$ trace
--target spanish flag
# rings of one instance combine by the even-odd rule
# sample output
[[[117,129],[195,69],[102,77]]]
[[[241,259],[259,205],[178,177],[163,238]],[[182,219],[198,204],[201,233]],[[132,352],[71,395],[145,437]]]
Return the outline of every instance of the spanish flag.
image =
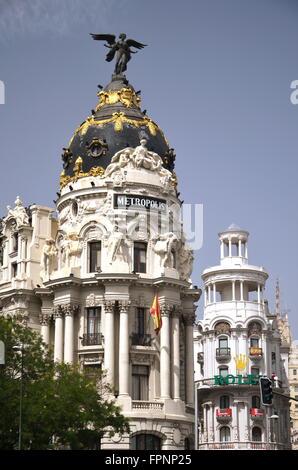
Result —
[[[156,333],[157,334],[158,334],[162,326],[162,318],[160,314],[158,298],[158,295],[155,295],[152,306],[150,310],[150,314],[153,316],[154,322],[154,329]]]

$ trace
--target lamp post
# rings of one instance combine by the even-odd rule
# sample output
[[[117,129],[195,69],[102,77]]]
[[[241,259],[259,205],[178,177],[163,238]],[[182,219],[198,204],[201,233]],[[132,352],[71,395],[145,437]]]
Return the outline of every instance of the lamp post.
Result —
[[[24,351],[23,344],[20,346],[13,346],[13,350],[21,353],[21,362],[20,383],[20,390],[19,411],[19,423],[18,442],[18,450],[21,450],[22,444],[22,417],[23,397],[23,349]]]

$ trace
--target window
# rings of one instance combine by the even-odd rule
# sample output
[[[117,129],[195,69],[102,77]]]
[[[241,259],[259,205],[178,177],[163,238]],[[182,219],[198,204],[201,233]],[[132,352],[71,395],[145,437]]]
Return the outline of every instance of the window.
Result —
[[[259,338],[251,338],[250,341],[250,347],[253,348],[258,348],[259,346]]]
[[[134,271],[140,273],[146,273],[146,265],[147,247],[147,243],[135,242],[134,245]]]
[[[252,396],[252,408],[259,408],[261,407],[260,398],[259,396]]]
[[[230,408],[230,397],[226,395],[224,395],[220,397],[220,409],[223,409]]]
[[[18,233],[14,233],[12,236],[12,250],[13,252],[17,252],[18,250]]]
[[[95,307],[93,308],[87,308],[87,333],[83,337],[83,345],[86,346],[98,345],[101,344],[101,307]]]
[[[87,364],[89,365],[84,365],[84,374],[92,380],[96,381],[99,379],[101,371],[101,364]]]
[[[226,426],[222,426],[220,430],[220,442],[226,442],[230,441],[230,428]]]
[[[149,320],[149,314],[147,313],[145,308],[137,308],[136,310],[135,325],[135,330],[132,334],[132,345],[152,346],[151,345],[151,343],[152,339],[150,334],[146,334],[146,324]]]
[[[99,270],[101,265],[101,243],[100,241],[98,242],[89,242],[88,247],[89,245],[89,264],[88,269],[89,267],[89,272],[95,272]]]
[[[259,375],[260,373],[260,372],[259,368],[256,367],[252,367],[251,370],[251,374],[255,375]]]
[[[132,365],[132,400],[142,400],[147,401],[149,396],[149,366],[139,365]]]
[[[17,277],[17,263],[12,263],[11,267],[12,269],[12,276],[13,278]]]
[[[143,308],[137,308],[136,315],[136,333],[140,335],[144,335],[145,333],[145,309]]]
[[[297,370],[295,369],[293,369],[293,375],[297,375]]]
[[[257,427],[253,427],[252,430],[252,441],[254,441],[261,442],[262,440],[262,433],[261,428]]]
[[[148,434],[140,434],[133,436],[131,439],[131,449],[134,450],[161,450],[161,439],[158,437],[154,435]]]
[[[228,338],[220,338],[219,341],[219,347],[217,353],[217,355],[221,356],[225,356],[230,354],[230,350],[228,347]]]
[[[223,366],[219,368],[219,375],[223,377],[226,377],[228,374],[228,368],[227,366]]]

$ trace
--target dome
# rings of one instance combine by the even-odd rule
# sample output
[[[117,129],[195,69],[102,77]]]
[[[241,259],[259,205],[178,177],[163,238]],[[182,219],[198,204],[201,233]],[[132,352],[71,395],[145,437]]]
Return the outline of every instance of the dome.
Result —
[[[117,75],[113,74],[111,83],[102,91],[98,91],[99,103],[92,113],[75,131],[69,143],[68,148],[64,148],[62,156],[63,166],[60,181],[61,188],[70,182],[75,181],[79,178],[87,176],[103,175],[114,154],[126,147],[137,147],[143,137],[147,140],[147,148],[160,155],[164,162],[164,167],[173,172],[175,155],[169,147],[167,140],[162,131],[154,121],[141,111],[140,106],[141,100],[124,75]]]

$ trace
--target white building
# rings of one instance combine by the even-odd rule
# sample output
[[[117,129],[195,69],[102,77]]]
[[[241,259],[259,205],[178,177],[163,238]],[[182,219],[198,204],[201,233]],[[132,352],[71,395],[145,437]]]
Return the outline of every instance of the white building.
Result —
[[[275,315],[270,315],[264,295],[265,285],[268,275],[265,268],[248,264],[248,233],[233,224],[225,231],[219,234],[220,246],[220,265],[205,269],[202,275],[205,299],[203,320],[199,321],[195,333],[196,384],[198,388],[198,423],[199,427],[198,448],[206,450],[225,449],[285,449],[290,447],[289,428],[289,401],[281,394],[288,393],[287,383],[283,383],[284,373],[280,350],[281,340],[277,328]],[[262,406],[258,381],[260,375],[274,377],[274,390],[282,395],[274,394],[272,406]]]
[[[63,166],[60,181],[60,192],[55,209],[35,205],[25,208],[19,197],[2,221],[1,236],[0,298],[1,315],[18,316],[19,320],[41,332],[45,342],[53,345],[55,360],[78,364],[88,373],[100,368],[107,370],[107,380],[113,388],[118,403],[131,422],[131,435],[102,439],[101,447],[108,449],[182,449],[190,447],[194,439],[193,325],[195,317],[195,302],[200,298],[200,291],[192,286],[190,276],[192,269],[193,253],[186,243],[181,227],[179,210],[181,205],[176,191],[177,179],[173,171],[175,157],[161,129],[147,116],[141,112],[139,96],[123,75],[113,75],[111,83],[99,94],[99,104],[93,112],[75,132],[62,156]],[[163,325],[158,336],[153,329],[153,321],[149,313],[155,294],[159,297]]]

